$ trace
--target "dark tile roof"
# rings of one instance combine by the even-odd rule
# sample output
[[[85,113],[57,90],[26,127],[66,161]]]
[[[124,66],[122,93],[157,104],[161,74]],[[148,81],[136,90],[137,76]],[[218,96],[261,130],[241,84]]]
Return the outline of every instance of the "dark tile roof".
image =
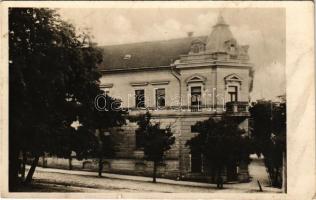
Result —
[[[116,45],[106,46],[99,46],[103,52],[103,61],[98,68],[101,70],[116,70],[123,69],[146,68],[151,68],[163,66],[169,66],[173,62],[178,59],[179,59],[180,55],[187,54],[189,51],[190,45],[192,40],[197,39],[204,41],[206,41],[206,36],[201,36],[199,37],[190,37],[160,41],[145,42]],[[124,59],[125,55],[130,55],[130,59]]]

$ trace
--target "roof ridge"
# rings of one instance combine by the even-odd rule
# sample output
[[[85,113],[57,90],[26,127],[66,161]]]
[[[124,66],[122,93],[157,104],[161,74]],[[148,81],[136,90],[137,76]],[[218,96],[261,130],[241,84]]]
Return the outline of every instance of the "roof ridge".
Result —
[[[121,44],[104,45],[98,45],[96,46],[100,48],[107,47],[122,46],[127,45],[131,45],[144,44],[148,43],[163,42],[167,42],[179,40],[190,39],[197,39],[202,37],[206,37],[206,38],[209,36],[205,35],[198,35],[200,36],[184,37],[178,38],[174,38],[163,40],[144,41],[140,42],[123,43]]]

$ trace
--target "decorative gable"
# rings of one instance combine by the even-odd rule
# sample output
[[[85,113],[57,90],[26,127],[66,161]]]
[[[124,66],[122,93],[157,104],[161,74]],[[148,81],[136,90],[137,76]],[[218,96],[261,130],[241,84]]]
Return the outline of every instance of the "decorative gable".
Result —
[[[224,78],[225,84],[229,83],[230,82],[237,82],[241,84],[242,83],[242,79],[236,74],[231,74],[229,75]]]
[[[191,76],[186,79],[185,81],[187,85],[190,83],[195,83],[199,82],[205,84],[205,83],[207,79],[203,76],[198,74],[195,74]]]

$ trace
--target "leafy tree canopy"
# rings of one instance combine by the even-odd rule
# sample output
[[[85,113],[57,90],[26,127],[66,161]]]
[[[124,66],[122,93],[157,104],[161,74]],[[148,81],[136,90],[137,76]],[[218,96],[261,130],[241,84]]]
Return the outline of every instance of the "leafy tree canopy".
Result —
[[[271,182],[273,186],[282,187],[282,170],[283,164],[283,159],[286,154],[286,102],[259,101],[254,103],[250,109],[251,116],[253,121],[252,124],[252,132],[251,136],[254,141],[256,149],[257,154],[263,154],[264,158],[265,165],[269,174]]]
[[[147,111],[146,114],[140,116],[137,122],[137,123],[139,127],[136,131],[136,134],[139,134],[143,136],[143,147],[145,158],[146,160],[153,161],[154,164],[153,169],[153,181],[155,184],[156,180],[156,175],[157,167],[158,163],[164,160],[164,153],[169,150],[174,143],[175,141],[175,137],[173,136],[173,132],[171,131],[171,127],[169,126],[164,129],[160,128],[160,124],[158,123],[152,123],[151,120],[151,114]]]
[[[175,137],[174,137],[172,132],[170,126],[166,127],[165,129],[161,129],[159,123],[152,123],[151,120],[151,115],[148,111],[145,115],[141,115],[137,123],[139,127],[136,131],[136,134],[142,134],[144,137],[144,150],[145,158],[148,160],[152,161],[156,161],[158,162],[163,160],[164,152],[170,149],[172,145],[173,145],[175,141]]]
[[[245,131],[239,128],[237,122],[234,118],[230,118],[226,117],[228,118],[218,119],[210,118],[204,121],[198,122],[193,126],[193,131],[200,133],[187,142],[186,145],[190,146],[191,151],[197,151],[202,153],[204,157],[216,170],[220,170],[224,167],[232,163],[236,163],[242,160],[248,161],[249,153],[251,150],[250,140],[248,136],[244,135]]]
[[[16,178],[17,168],[16,161],[20,151],[26,151],[37,157],[44,152],[67,157],[73,149],[81,156],[86,156],[95,146],[95,130],[124,124],[124,117],[121,111],[115,112],[110,108],[106,113],[95,110],[95,97],[103,93],[99,86],[99,79],[101,75],[97,67],[102,60],[102,55],[99,49],[90,44],[89,35],[82,33],[77,33],[75,27],[61,19],[55,10],[40,8],[10,8],[9,13],[9,119],[9,135],[10,169]],[[81,125],[77,131],[71,125],[77,119]],[[114,99],[107,97],[107,106],[111,105]]]

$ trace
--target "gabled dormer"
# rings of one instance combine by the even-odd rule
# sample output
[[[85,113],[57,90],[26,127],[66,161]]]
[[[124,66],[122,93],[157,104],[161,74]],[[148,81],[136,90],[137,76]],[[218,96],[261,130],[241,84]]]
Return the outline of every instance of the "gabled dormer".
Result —
[[[205,51],[205,45],[206,45],[203,41],[199,39],[196,39],[192,41],[191,44],[190,50],[189,54],[196,54],[201,53]]]

